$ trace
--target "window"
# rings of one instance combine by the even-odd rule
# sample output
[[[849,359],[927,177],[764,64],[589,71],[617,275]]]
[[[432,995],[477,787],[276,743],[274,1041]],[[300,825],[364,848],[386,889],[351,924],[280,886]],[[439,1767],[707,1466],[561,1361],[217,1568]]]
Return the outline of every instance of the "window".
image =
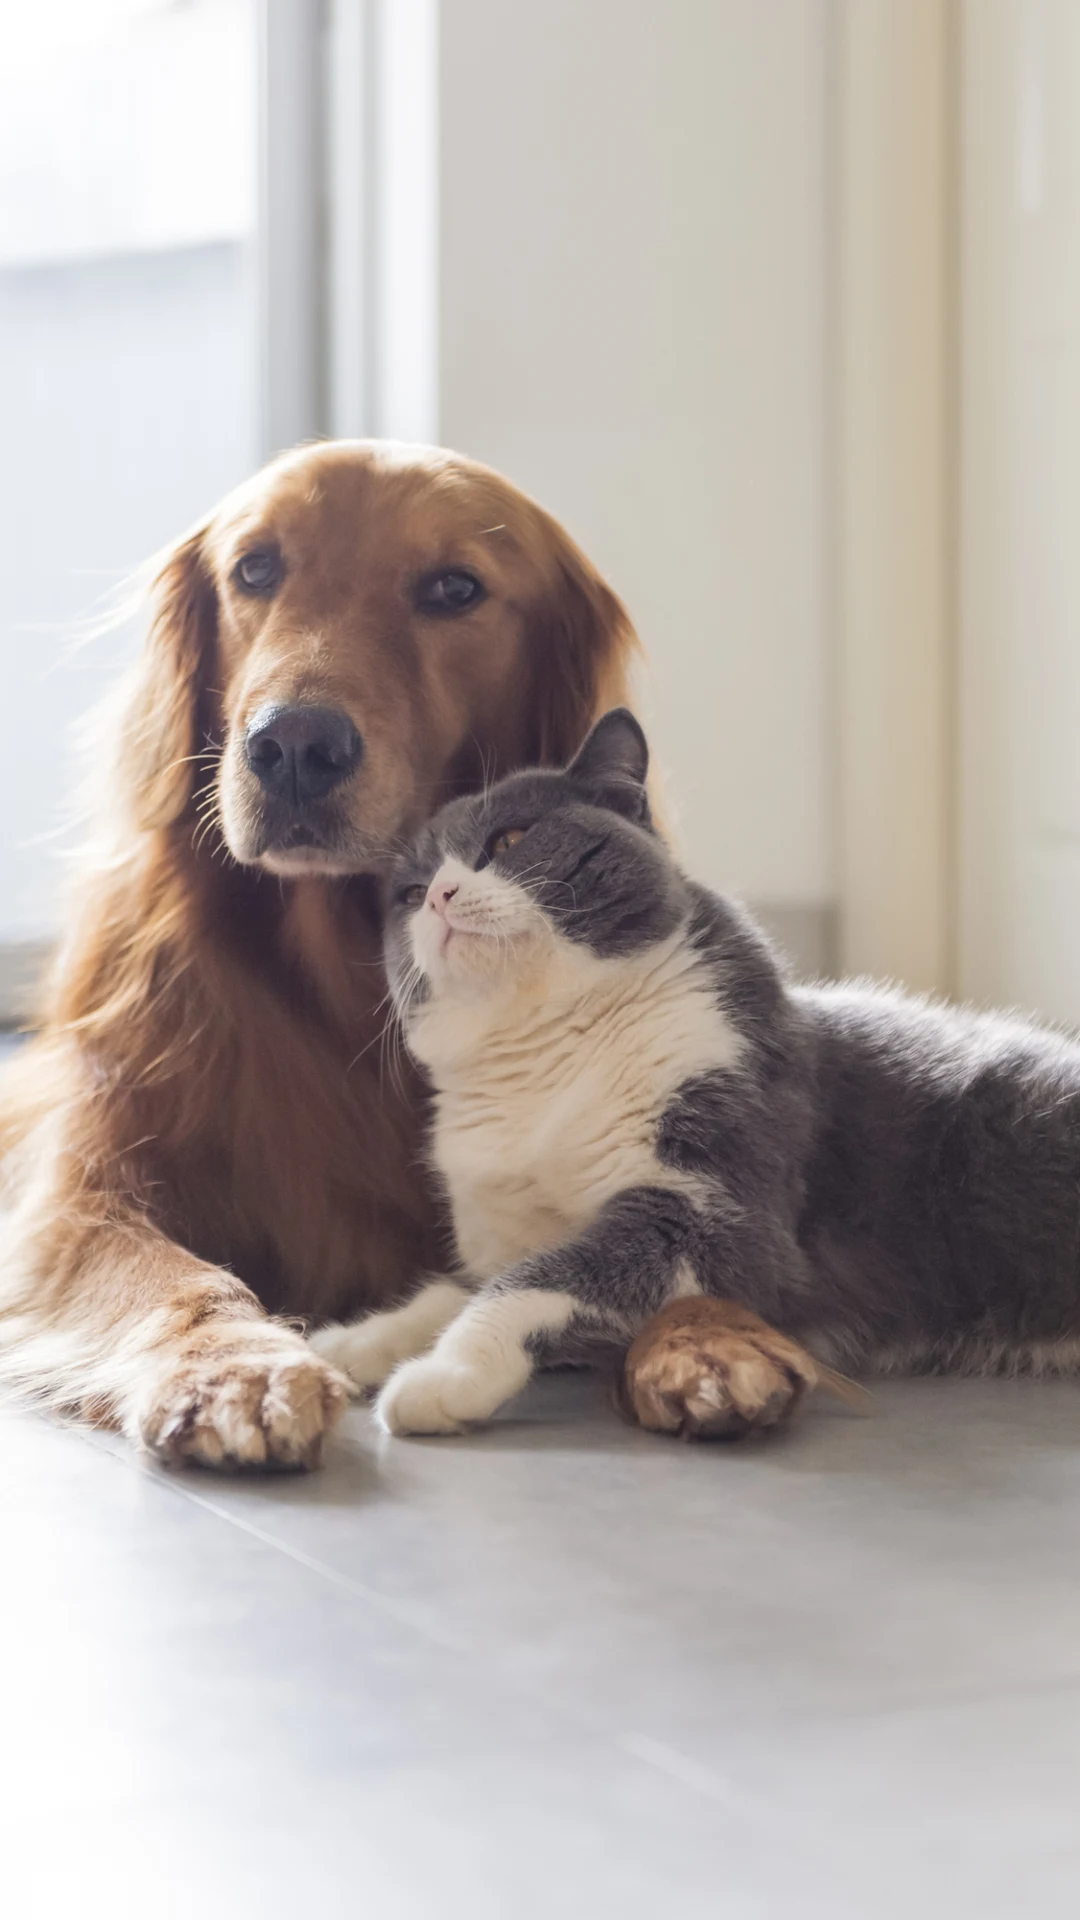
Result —
[[[71,789],[72,722],[93,703],[134,641],[129,631],[80,644],[79,627],[133,569],[251,471],[259,458],[255,273],[257,32],[255,0],[36,0],[7,18],[0,88],[0,359],[5,454],[0,467],[0,666],[4,696],[0,706],[0,946],[40,941],[53,929],[60,867],[54,839]]]

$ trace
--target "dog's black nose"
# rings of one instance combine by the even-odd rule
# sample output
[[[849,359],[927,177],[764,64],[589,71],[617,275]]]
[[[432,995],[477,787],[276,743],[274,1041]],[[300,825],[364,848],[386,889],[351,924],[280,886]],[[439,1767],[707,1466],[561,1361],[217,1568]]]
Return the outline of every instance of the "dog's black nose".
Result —
[[[362,755],[361,737],[349,717],[342,711],[309,705],[267,706],[256,714],[245,734],[245,754],[248,766],[268,793],[297,804],[321,798],[352,774]]]

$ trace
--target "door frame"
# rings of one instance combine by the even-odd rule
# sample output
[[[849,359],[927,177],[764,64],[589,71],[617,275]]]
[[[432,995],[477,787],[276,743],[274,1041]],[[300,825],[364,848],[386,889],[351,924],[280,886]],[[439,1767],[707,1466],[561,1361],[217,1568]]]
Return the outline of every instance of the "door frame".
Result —
[[[836,0],[833,17],[835,305],[831,328],[834,437],[834,585],[836,776],[840,970],[900,979],[913,988],[949,991],[955,986],[955,742],[956,201],[958,25],[954,0]]]

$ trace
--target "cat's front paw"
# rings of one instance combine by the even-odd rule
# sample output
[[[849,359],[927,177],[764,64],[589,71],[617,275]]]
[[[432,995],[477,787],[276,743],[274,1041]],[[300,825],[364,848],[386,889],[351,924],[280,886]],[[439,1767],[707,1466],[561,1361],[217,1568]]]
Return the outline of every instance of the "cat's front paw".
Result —
[[[380,1394],[375,1407],[376,1416],[388,1432],[397,1435],[459,1434],[471,1425],[490,1419],[506,1397],[479,1373],[460,1365],[452,1365],[431,1355],[406,1362],[394,1372]]]
[[[642,1426],[687,1437],[736,1439],[774,1429],[790,1416],[804,1392],[819,1383],[819,1369],[810,1354],[748,1310],[730,1301],[700,1297],[674,1300],[647,1325],[629,1350],[624,1373],[624,1399],[627,1409]]]
[[[358,1394],[368,1393],[383,1385],[404,1356],[396,1316],[391,1313],[374,1313],[364,1320],[353,1324],[332,1323],[309,1335],[309,1343],[323,1359],[346,1375]]]

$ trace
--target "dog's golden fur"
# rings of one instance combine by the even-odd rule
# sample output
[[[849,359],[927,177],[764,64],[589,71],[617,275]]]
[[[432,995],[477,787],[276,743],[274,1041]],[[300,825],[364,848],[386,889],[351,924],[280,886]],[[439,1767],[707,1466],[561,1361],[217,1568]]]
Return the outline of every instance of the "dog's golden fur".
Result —
[[[447,796],[522,763],[566,759],[598,712],[625,699],[637,642],[622,606],[557,523],[493,472],[441,451],[334,442],[297,451],[272,464],[168,552],[157,576],[146,648],[109,730],[103,807],[85,858],[80,899],[51,980],[40,1030],[7,1071],[0,1112],[10,1200],[0,1274],[0,1378],[122,1429],[168,1458],[294,1464],[312,1461],[344,1389],[281,1316],[346,1315],[393,1298],[440,1253],[440,1231],[420,1166],[420,1101],[406,1064],[386,1054],[376,875],[393,843]],[[351,717],[365,744],[360,768],[329,801],[326,846],[284,852],[260,844],[260,794],[241,747],[255,709],[298,701],[331,705]],[[484,603],[449,621],[417,608],[416,582],[449,567],[468,568],[488,590]],[[234,573],[241,554],[270,544],[283,557],[284,580],[272,595],[243,593]]]

